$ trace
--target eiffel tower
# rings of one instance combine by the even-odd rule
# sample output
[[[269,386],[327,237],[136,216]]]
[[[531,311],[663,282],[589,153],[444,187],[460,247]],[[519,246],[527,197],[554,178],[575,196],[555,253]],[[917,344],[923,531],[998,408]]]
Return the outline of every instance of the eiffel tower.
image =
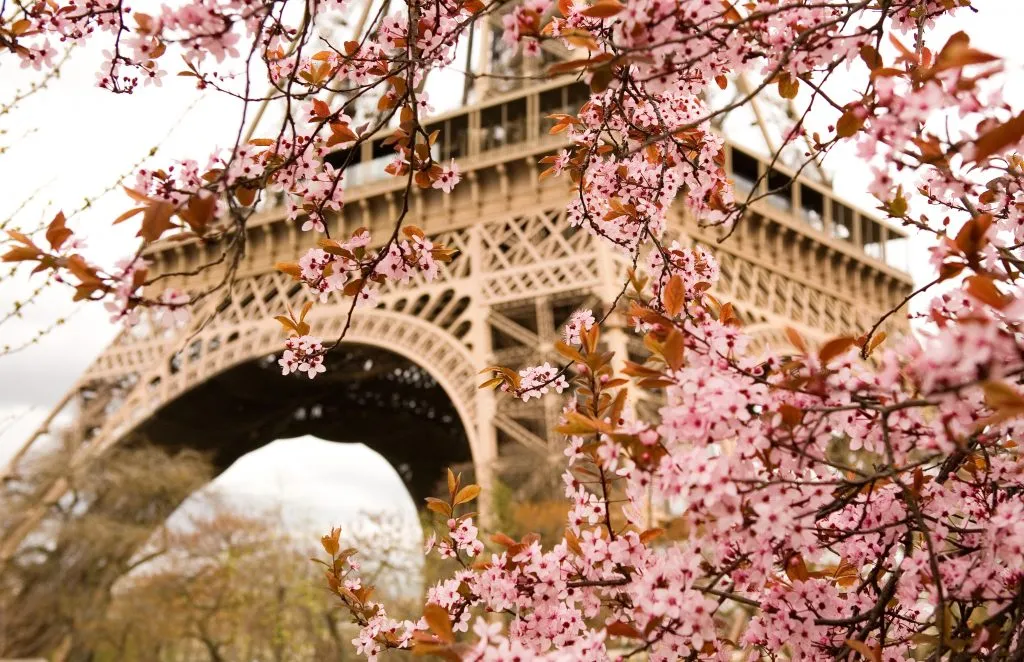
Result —
[[[232,289],[203,300],[190,325],[170,335],[148,320],[123,333],[94,361],[2,473],[6,482],[19,480],[31,450],[59,436],[73,451],[72,463],[81,467],[113,447],[143,440],[167,447],[190,447],[211,452],[218,469],[274,439],[309,434],[339,442],[364,442],[396,467],[415,500],[433,493],[447,466],[465,466],[487,490],[501,471],[526,484],[562,455],[554,430],[560,411],[556,398],[518,402],[500,393],[477,389],[481,369],[494,363],[514,367],[559,360],[553,349],[565,320],[578,307],[604,308],[617,294],[625,277],[624,263],[585,232],[571,229],[564,215],[569,193],[560,178],[539,180],[538,159],[567,146],[565,135],[549,135],[547,115],[574,112],[589,96],[588,87],[570,78],[504,88],[482,76],[472,90],[476,102],[429,120],[428,130],[440,129],[437,159],[457,159],[465,178],[452,194],[413,190],[407,221],[424,229],[434,241],[460,250],[460,257],[432,282],[421,280],[386,290],[376,308],[357,310],[340,350],[329,353],[328,372],[314,381],[282,378],[276,363],[285,338],[273,315],[301,308],[309,294],[274,264],[297,259],[310,242],[280,204],[271,204],[248,222],[242,259]],[[762,194],[728,241],[720,243],[680,206],[672,211],[669,233],[683,243],[711,247],[722,266],[716,297],[733,303],[749,332],[765,343],[783,343],[786,326],[813,340],[866,329],[912,291],[905,263],[906,235],[838,198],[829,186],[728,141],[724,160],[739,194]],[[347,204],[328,226],[334,237],[364,226],[386,238],[402,204],[403,183],[383,172],[392,155],[382,135],[361,144],[346,170]],[[219,259],[223,246],[186,241],[154,245],[145,256],[163,285],[199,292],[222,279],[224,272],[209,268],[197,276],[183,276]],[[66,479],[49,482],[0,540],[0,563],[13,555],[69,488]],[[339,336],[350,306],[339,298],[317,306],[310,319],[316,334],[328,340]],[[645,354],[635,339],[613,325],[603,338],[620,359]],[[483,30],[482,37],[496,42],[496,32]]]

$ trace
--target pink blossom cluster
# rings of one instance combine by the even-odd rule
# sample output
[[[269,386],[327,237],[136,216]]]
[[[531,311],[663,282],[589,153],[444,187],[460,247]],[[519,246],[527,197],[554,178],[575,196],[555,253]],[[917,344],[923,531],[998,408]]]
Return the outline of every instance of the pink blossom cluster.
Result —
[[[502,17],[503,32],[502,37],[503,42],[512,49],[513,55],[522,46],[524,56],[535,57],[540,55],[540,42],[538,38],[541,27],[541,18],[552,6],[552,0],[529,0],[517,5]]]
[[[149,266],[141,257],[130,260],[122,260],[117,262],[113,276],[117,284],[112,298],[103,305],[111,315],[111,322],[121,322],[128,326],[132,326],[138,323],[140,317],[138,309],[130,305],[130,300],[137,288],[136,281],[136,273],[143,271]]]
[[[511,614],[507,628],[477,625],[471,659],[554,659],[587,644],[613,637],[657,660],[750,658],[834,659],[853,652],[883,660],[907,660],[962,649],[980,658],[1022,636],[1015,615],[1022,585],[1024,463],[1016,440],[1024,410],[1024,340],[1015,280],[1021,265],[1013,240],[1020,228],[1019,156],[1001,154],[1010,167],[988,182],[973,183],[969,165],[941,171],[939,159],[915,169],[890,154],[921,149],[925,121],[944,110],[998,117],[1003,107],[984,108],[956,69],[926,80],[875,78],[879,103],[845,108],[842,133],[863,131],[862,144],[886,144],[882,159],[891,170],[927,178],[918,187],[928,203],[956,213],[964,229],[940,235],[935,267],[964,270],[982,280],[935,300],[927,329],[874,350],[873,337],[835,339],[814,350],[797,333],[793,351],[751,357],[752,338],[703,296],[718,278],[718,265],[708,251],[658,244],[646,265],[654,294],[633,320],[634,328],[663,344],[670,329],[681,333],[683,349],[655,370],[664,401],[652,421],[590,418],[577,404],[568,408],[564,425],[591,426],[594,433],[569,435],[565,478],[569,533],[547,549],[536,540],[499,541],[489,563],[437,586],[432,598],[464,626],[469,608]],[[666,207],[681,190],[702,220],[729,218],[729,188],[715,183],[717,146],[702,133],[700,102],[688,98],[721,73],[741,66],[750,43],[738,30],[713,34],[719,5],[698,2],[667,6],[630,2],[612,22],[586,14],[593,5],[563,3],[553,32],[587,29],[606,44],[655,43],[654,31],[671,30],[672,48],[650,47],[624,83],[655,71],[665,74],[640,97],[612,85],[564,125],[577,147],[550,160],[554,175],[575,168],[581,185],[569,208],[571,222],[630,252],[663,234]],[[781,64],[796,77],[858,56],[873,63],[859,24],[839,35],[847,7],[753,3],[765,68]],[[897,26],[920,29],[950,7],[934,3],[902,3],[892,9]],[[652,545],[664,532],[643,529],[645,506],[653,501],[685,535]],[[535,396],[560,373],[552,365],[520,371],[523,399]],[[531,41],[529,14],[520,10],[505,16],[506,40]],[[738,641],[730,641],[720,624],[754,610]],[[892,203],[897,183],[892,179],[876,182],[882,201]],[[997,615],[975,623],[951,605]],[[686,299],[675,319],[666,318],[669,297]],[[623,149],[598,150],[608,133],[622,140]],[[971,142],[961,135],[938,142],[961,150]],[[582,324],[574,318],[565,339],[577,342]],[[591,392],[603,382],[585,371],[580,376]],[[656,111],[645,117],[643,103],[657,94]],[[956,618],[961,637],[941,634]],[[686,181],[693,160],[703,182]],[[679,68],[680,44],[692,60]],[[676,22],[691,19],[682,35]],[[663,137],[670,127],[678,144]],[[1019,137],[1001,146],[1011,152]]]
[[[861,643],[884,650],[884,659],[910,660],[923,639],[915,635],[941,617],[936,605],[951,601],[986,605],[987,614],[1013,609],[1022,581],[1024,460],[1011,440],[1020,423],[1013,419],[982,425],[994,412],[984,379],[1024,374],[1024,339],[1001,331],[1006,321],[994,316],[972,318],[968,324],[945,324],[923,340],[908,339],[880,353],[874,364],[861,360],[858,346],[795,352],[786,371],[765,371],[764,366],[716,348],[716,338],[729,337],[744,346],[744,333],[708,314],[686,322],[686,364],[660,373],[668,382],[656,429],[627,416],[587,440],[578,435],[569,438],[565,482],[570,508],[566,538],[546,549],[538,540],[502,541],[485,565],[463,571],[431,588],[430,601],[448,610],[457,631],[467,631],[470,611],[513,613],[506,628],[475,624],[471,659],[609,659],[609,637],[642,646],[654,660],[728,659],[736,644],[765,656],[782,649],[802,659],[827,659],[850,645],[850,629],[884,622],[886,641],[870,629]],[[657,531],[643,531],[645,506],[653,501],[668,511],[687,536],[658,545]],[[755,612],[735,645],[724,634],[719,621],[742,616],[735,609],[753,607]],[[969,644],[982,657],[995,643],[982,631]],[[1018,399],[1024,415],[1024,391],[1012,385],[1002,399]],[[609,490],[620,484],[624,500]],[[796,379],[805,387],[785,388]],[[880,475],[872,465],[889,467]]]
[[[717,281],[720,271],[717,259],[706,247],[698,246],[692,249],[682,247],[678,241],[673,241],[669,246],[661,246],[656,250],[652,250],[648,256],[647,265],[648,274],[653,274],[652,291],[656,296],[662,296],[664,288],[672,276],[677,276],[681,279],[686,299],[699,300],[704,288]]]
[[[459,520],[452,518],[448,522],[450,536],[455,544],[455,548],[470,557],[474,557],[483,552],[484,547],[482,542],[478,538],[478,529],[473,524],[472,518],[466,518]]]
[[[278,362],[282,369],[282,374],[286,375],[296,372],[304,373],[311,380],[317,375],[326,371],[324,364],[324,348],[321,339],[307,335],[301,336],[290,336],[285,343],[285,348]]]
[[[241,232],[265,192],[283,192],[290,219],[308,230],[327,235],[329,220],[344,204],[343,170],[324,159],[330,152],[356,147],[399,114],[408,133],[407,111],[422,115],[433,110],[427,93],[421,89],[428,71],[451,64],[460,38],[484,6],[479,0],[410,3],[415,9],[383,15],[366,37],[339,43],[314,33],[348,4],[341,0],[223,0],[190,0],[152,8],[104,0],[62,0],[20,4],[0,27],[2,42],[24,64],[51,71],[56,65],[54,56],[62,44],[93,43],[106,47],[98,74],[99,85],[115,92],[132,92],[138,84],[158,83],[171,66],[201,89],[212,89],[252,104],[262,100],[253,88],[253,69],[263,65],[277,93],[294,100],[274,137],[240,141],[229,150],[214,152],[203,169],[195,159],[138,171],[132,196],[142,205],[119,220],[144,212],[142,238],[150,243],[170,231],[183,230],[202,235],[212,229]],[[364,281],[357,294],[361,304],[372,303],[382,279],[408,280],[415,271],[433,279],[439,268],[426,237],[407,242],[388,242],[379,256],[357,257]],[[388,171],[399,177],[414,169],[418,186],[451,192],[462,176],[455,161],[443,165],[413,148],[426,146],[427,136],[411,134],[412,140],[394,142],[396,158]],[[305,258],[308,284],[320,296],[349,283],[353,264],[312,253]],[[361,126],[354,126],[355,107],[365,97],[379,98],[382,116]],[[135,305],[159,305],[141,294],[140,282],[127,299]],[[337,90],[346,87],[359,92],[337,104]],[[321,271],[329,264],[339,268],[334,277]]]
[[[573,312],[563,329],[563,339],[566,344],[573,345],[579,344],[581,332],[590,330],[596,322],[595,318],[592,311],[588,309],[581,309]]]
[[[132,302],[138,295],[139,282],[149,265],[140,256],[132,260],[123,260],[118,262],[110,276],[113,286],[113,292],[104,305],[110,316],[110,321],[130,327],[138,324],[141,318],[140,309]],[[156,325],[161,328],[174,328],[183,326],[190,318],[191,314],[188,306],[191,300],[190,295],[175,288],[168,288],[163,291],[149,310]]]
[[[365,626],[361,628],[356,638],[351,641],[358,655],[364,656],[371,661],[375,661],[384,647],[380,642],[381,637],[394,641],[396,645],[403,647],[408,645],[414,632],[418,629],[420,624],[408,620],[400,621],[388,617],[385,611],[381,609],[378,614],[371,618]]]
[[[115,92],[132,92],[140,82],[158,84],[166,72],[157,62],[169,44],[176,45],[187,62],[200,63],[208,58],[220,63],[239,54],[238,46],[244,37],[256,34],[269,13],[270,6],[259,0],[230,0],[223,2],[189,2],[174,6],[163,5],[157,14],[145,14],[122,2],[114,0],[66,0],[62,2],[27,3],[21,23],[16,30],[19,48],[14,49],[24,65],[39,68],[51,66],[58,48],[96,38],[99,33],[109,38],[110,47],[104,51],[104,62],[97,76],[98,84]]]
[[[410,233],[407,239],[390,241],[379,252],[367,251],[371,238],[369,231],[360,228],[346,242],[329,244],[327,249],[317,248],[309,249],[298,261],[299,278],[321,302],[327,302],[332,294],[347,291],[347,286],[353,286],[357,306],[373,306],[376,302],[382,283],[389,281],[405,283],[418,273],[429,282],[438,276],[440,266],[433,253],[434,244],[421,233]]]
[[[527,367],[519,371],[520,383],[516,394],[525,402],[533,398],[539,398],[553,390],[557,393],[561,393],[570,386],[564,375],[560,373],[559,369],[546,361],[543,365]]]
[[[569,222],[607,239],[622,250],[632,252],[645,242],[661,237],[667,225],[667,212],[679,192],[685,191],[683,203],[708,223],[724,222],[732,193],[717,160],[723,140],[712,132],[706,120],[708,109],[700,99],[689,93],[666,90],[644,99],[623,98],[608,91],[591,99],[568,129],[577,151],[587,152],[586,176],[568,208]],[[623,157],[613,152],[602,158],[597,146],[608,131],[624,136]],[[650,140],[672,127],[692,126],[687,141]]]

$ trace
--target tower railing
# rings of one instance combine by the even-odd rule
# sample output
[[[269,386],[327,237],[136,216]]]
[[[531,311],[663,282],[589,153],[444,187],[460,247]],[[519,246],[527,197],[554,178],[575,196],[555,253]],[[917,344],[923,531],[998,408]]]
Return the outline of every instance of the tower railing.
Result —
[[[725,137],[725,166],[735,186],[736,200],[741,201],[753,193],[752,209],[807,237],[851,255],[888,274],[908,282],[907,233],[841,198],[828,186],[804,176]],[[555,114],[573,114],[589,97],[589,89],[582,83],[565,78],[496,96],[492,99],[433,117],[424,122],[428,132],[439,128],[440,136],[434,147],[434,157],[442,163],[455,158],[464,171],[516,154],[543,154],[567,147],[570,143],[564,133],[551,135],[549,130],[553,123],[548,117]],[[385,130],[359,146],[358,153],[336,157],[350,159],[345,175],[345,182],[352,197],[363,197],[395,188],[395,179],[385,172],[385,166],[395,158],[392,149],[382,144],[391,131]]]

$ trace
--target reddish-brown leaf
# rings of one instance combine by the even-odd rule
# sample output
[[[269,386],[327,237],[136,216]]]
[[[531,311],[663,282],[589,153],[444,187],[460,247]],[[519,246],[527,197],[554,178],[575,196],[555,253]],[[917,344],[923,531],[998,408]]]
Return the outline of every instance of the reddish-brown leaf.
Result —
[[[599,48],[598,43],[591,32],[584,30],[567,30],[561,36],[574,47],[587,49],[593,51]]]
[[[822,364],[826,364],[833,359],[845,353],[855,342],[855,338],[847,336],[833,339],[825,343],[819,351],[819,358]]]
[[[584,357],[573,347],[558,339],[555,344],[555,349],[560,355],[569,360],[579,363],[585,363],[586,361]]]
[[[448,467],[446,476],[447,480],[447,485],[450,497],[454,497],[459,488],[461,474],[458,476]]]
[[[662,297],[666,312],[672,317],[676,317],[680,312],[685,302],[685,288],[682,279],[679,275],[675,274],[670,277],[665,287]]]
[[[294,333],[299,336],[298,329],[296,325],[292,319],[286,316],[282,315],[277,315],[274,319],[281,323],[285,330],[290,333]]]
[[[327,117],[331,114],[329,107],[323,100],[317,99],[312,100],[313,108],[313,117],[316,119],[323,119]]]
[[[976,139],[973,160],[979,162],[1004,149],[1019,142],[1024,135],[1024,112],[1008,121],[988,130]]]
[[[144,212],[146,208],[144,207],[137,207],[123,213],[114,220],[112,224],[118,224],[131,218],[140,213]]]
[[[428,509],[432,511],[448,517],[452,516],[452,510],[450,505],[443,500],[432,497],[427,497],[426,500]]]
[[[606,65],[595,69],[591,78],[590,86],[593,93],[601,93],[608,89],[613,76],[612,68]]]
[[[585,68],[590,64],[590,60],[577,59],[579,60],[571,60],[551,65],[548,69],[548,74],[555,75],[565,73]]]
[[[174,227],[171,219],[174,213],[174,207],[169,203],[162,201],[156,201],[151,203],[145,209],[141,226],[137,235],[148,243],[156,241],[167,231]]]
[[[640,534],[640,541],[645,545],[662,536],[666,531],[662,528],[652,528],[646,530]]]
[[[857,114],[853,109],[846,109],[836,124],[837,135],[842,138],[850,137],[857,133],[862,128],[865,120]]]
[[[777,81],[778,91],[781,97],[787,99],[795,99],[799,92],[799,80],[787,73],[783,73]]]
[[[869,355],[879,346],[886,340],[887,336],[886,332],[880,332],[873,336],[871,341],[868,347],[867,354]]]
[[[637,639],[642,639],[644,635],[631,624],[621,621],[616,621],[606,626],[606,630],[609,636]]]
[[[986,405],[991,409],[998,411],[1009,409],[1018,410],[1024,410],[1024,397],[1019,392],[1003,382],[992,381],[988,381],[982,384],[985,395]]]
[[[955,242],[957,248],[965,255],[969,257],[975,254],[988,243],[987,234],[993,220],[992,216],[987,214],[981,214],[968,220],[962,227],[958,233]]]
[[[450,618],[449,612],[439,605],[431,603],[425,607],[423,616],[426,621],[429,628],[443,643],[451,644],[455,640]]]
[[[968,35],[962,31],[951,36],[937,56],[935,64],[931,69],[932,74],[942,71],[977,64],[982,64],[995,61],[999,58],[975,49],[970,48]]]
[[[177,213],[196,234],[203,235],[213,220],[216,206],[216,198],[212,195],[197,194],[190,197],[186,206]],[[235,192],[237,196],[242,189]]]
[[[662,347],[662,354],[668,366],[673,370],[678,370],[683,367],[685,360],[685,346],[683,334],[673,327]]]
[[[494,389],[505,383],[505,379],[502,377],[494,377],[484,381],[478,387],[478,389],[486,390],[490,389]]]
[[[792,428],[798,425],[802,422],[804,413],[802,410],[792,405],[784,403],[785,404],[780,405],[779,412],[783,422],[788,426]]]
[[[322,536],[321,543],[326,552],[333,557],[337,554],[340,549],[339,538],[340,540],[340,528],[333,528],[329,534]]]
[[[973,297],[994,308],[999,309],[1004,308],[1013,301],[1013,297],[1000,291],[996,285],[994,279],[988,275],[975,275],[967,278],[965,282],[965,290]]]
[[[346,123],[335,122],[331,124],[332,135],[328,142],[328,146],[357,141],[358,137]]]
[[[14,246],[0,258],[4,262],[16,262],[40,259],[42,255],[39,249],[33,246]]]
[[[240,187],[235,190],[236,200],[242,205],[247,207],[252,205],[255,199],[256,190],[245,187]]]
[[[516,545],[517,543],[514,539],[503,533],[498,532],[492,535],[491,539],[494,543],[502,546],[506,548]]]
[[[597,0],[599,1],[579,13],[585,16],[592,18],[608,18],[616,15],[625,9],[625,6],[616,0]]]
[[[464,487],[455,495],[454,502],[455,505],[459,505],[473,500],[480,494],[481,490],[479,485],[472,484]]]
[[[866,660],[871,660],[871,662],[881,662],[882,659],[880,651],[876,646],[870,646],[863,641],[852,639],[848,639],[845,643],[847,647],[861,655]]]
[[[296,280],[302,280],[299,264],[292,262],[279,262],[275,264],[275,269],[291,276]]]
[[[800,554],[793,554],[786,563],[786,573],[789,578],[794,581],[807,581],[810,576],[803,558]]]
[[[68,238],[72,236],[72,231],[65,226],[66,218],[62,211],[58,212],[47,228],[46,235],[47,240],[55,251],[59,250],[61,246]]]
[[[873,71],[881,67],[883,63],[878,51],[871,44],[866,44],[861,47],[859,53],[861,58],[869,69]]]
[[[351,281],[345,285],[342,291],[343,295],[348,296],[355,296],[360,293],[360,292],[364,286],[364,280],[360,278]]]
[[[136,191],[127,187],[123,187],[123,188],[127,195],[137,202],[149,204],[152,200],[142,192]]]
[[[794,329],[790,327],[785,327],[785,333],[790,343],[798,350],[805,355],[808,351],[806,343],[801,335]]]

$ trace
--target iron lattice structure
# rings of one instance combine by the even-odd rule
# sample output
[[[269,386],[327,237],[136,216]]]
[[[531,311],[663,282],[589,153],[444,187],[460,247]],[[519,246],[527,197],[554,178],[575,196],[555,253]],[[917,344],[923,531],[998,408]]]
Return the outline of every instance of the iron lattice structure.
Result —
[[[245,254],[233,287],[203,301],[190,326],[168,334],[145,322],[121,335],[88,369],[5,472],[6,480],[16,480],[28,448],[60,433],[78,465],[116,445],[144,436],[162,443],[207,447],[221,453],[221,464],[290,430],[311,430],[341,441],[364,441],[397,465],[415,497],[427,490],[446,462],[468,461],[486,489],[499,468],[531,475],[546,458],[561,455],[553,428],[559,412],[555,398],[525,404],[477,387],[481,368],[496,363],[513,367],[558,360],[552,347],[567,316],[580,305],[601,309],[621,290],[626,266],[585,232],[571,230],[563,212],[570,193],[562,179],[538,180],[538,158],[565,146],[565,137],[548,135],[546,115],[575,109],[589,94],[584,86],[567,80],[505,93],[431,121],[428,130],[442,129],[436,158],[457,158],[465,178],[452,194],[414,190],[408,220],[462,255],[433,282],[416,281],[387,291],[376,308],[357,310],[325,390],[284,397],[297,381],[278,376],[272,357],[281,351],[285,336],[272,316],[305,303],[308,292],[273,265],[298,258],[310,241],[280,206],[271,205],[248,223]],[[729,240],[720,245],[680,208],[674,210],[669,231],[683,243],[702,243],[716,252],[723,273],[715,296],[733,303],[749,329],[766,342],[783,342],[782,328],[790,325],[811,339],[864,330],[911,293],[910,275],[892,264],[907,243],[903,234],[837,199],[826,185],[801,177],[730,143],[725,158],[740,195],[756,186],[772,194],[757,202]],[[346,172],[347,203],[330,227],[332,236],[346,236],[359,226],[369,227],[376,238],[389,236],[402,201],[404,183],[384,174],[389,152],[379,139],[364,143]],[[157,246],[147,256],[154,274],[189,273],[221,257],[222,245],[183,242]],[[69,487],[58,479],[39,494],[38,505],[25,513],[1,543],[0,558],[8,558]],[[315,334],[329,341],[341,334],[351,304],[338,298],[317,306],[311,318]],[[163,284],[199,292],[224,277],[213,268],[196,277],[168,276]],[[620,358],[637,353],[621,328],[603,335]]]

